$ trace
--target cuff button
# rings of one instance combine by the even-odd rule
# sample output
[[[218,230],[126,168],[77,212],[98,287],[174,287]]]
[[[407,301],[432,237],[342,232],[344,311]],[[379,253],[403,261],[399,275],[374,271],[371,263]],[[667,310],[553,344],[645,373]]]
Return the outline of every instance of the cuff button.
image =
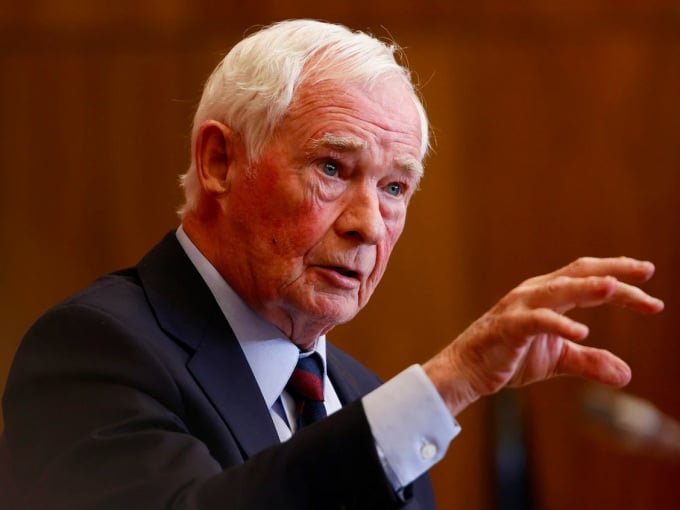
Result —
[[[429,460],[435,457],[437,453],[437,449],[435,445],[431,443],[427,443],[422,446],[421,451],[421,455],[424,459]]]

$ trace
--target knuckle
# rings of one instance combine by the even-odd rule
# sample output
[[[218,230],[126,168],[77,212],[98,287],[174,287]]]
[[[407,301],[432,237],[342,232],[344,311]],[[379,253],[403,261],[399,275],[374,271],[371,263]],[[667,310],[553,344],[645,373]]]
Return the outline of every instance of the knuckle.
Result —
[[[573,280],[570,276],[560,275],[552,279],[545,284],[544,289],[545,293],[549,296],[554,296],[559,295]]]
[[[582,256],[575,260],[570,266],[574,269],[578,270],[582,270],[586,268],[591,265],[593,261],[593,257]]]
[[[517,287],[509,292],[503,297],[499,300],[495,307],[495,311],[499,313],[503,313],[512,308],[516,303],[522,299],[525,292],[521,287]]]
[[[564,275],[560,275],[560,276],[555,277],[549,284],[550,287],[554,289],[558,289],[563,287],[567,285],[572,281],[572,277]]]
[[[536,284],[536,282],[540,280],[541,276],[535,276],[528,278],[521,282],[518,286],[518,288],[521,287],[528,286],[532,286]]]
[[[636,260],[629,257],[621,255],[622,256],[619,256],[614,259],[617,265],[624,268],[631,268],[636,266]]]
[[[532,310],[527,317],[527,324],[533,332],[534,332],[540,329],[544,323],[545,318],[546,310],[542,308]]]
[[[524,287],[519,286],[513,289],[501,299],[501,302],[507,305],[512,302],[523,296],[525,292]]]
[[[548,282],[545,287],[545,290],[548,295],[553,296],[558,293],[560,286],[559,282],[555,280]]]

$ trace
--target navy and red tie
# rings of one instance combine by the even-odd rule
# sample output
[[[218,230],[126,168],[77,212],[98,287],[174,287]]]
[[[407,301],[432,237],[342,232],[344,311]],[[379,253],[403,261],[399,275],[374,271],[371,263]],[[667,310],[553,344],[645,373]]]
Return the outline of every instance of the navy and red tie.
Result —
[[[300,357],[293,373],[286,387],[286,389],[295,400],[296,405],[297,427],[298,429],[322,419],[326,416],[326,410],[324,404],[323,379],[323,364],[317,352],[305,357]]]

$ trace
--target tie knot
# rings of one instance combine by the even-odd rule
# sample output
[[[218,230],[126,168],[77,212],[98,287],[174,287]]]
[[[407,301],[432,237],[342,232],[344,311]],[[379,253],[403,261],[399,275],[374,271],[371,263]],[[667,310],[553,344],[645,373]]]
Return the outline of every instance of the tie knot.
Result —
[[[287,389],[293,396],[296,400],[301,399],[315,401],[324,401],[323,382],[323,367],[321,359],[316,352],[311,355],[299,358],[295,369],[287,385]]]

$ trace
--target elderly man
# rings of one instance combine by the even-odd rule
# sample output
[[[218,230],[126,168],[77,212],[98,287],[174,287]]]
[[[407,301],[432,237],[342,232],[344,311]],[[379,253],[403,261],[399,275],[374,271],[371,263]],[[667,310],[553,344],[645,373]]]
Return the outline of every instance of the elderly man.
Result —
[[[426,470],[441,458],[459,429],[454,416],[482,395],[559,375],[579,375],[619,387],[630,379],[629,367],[612,353],[581,345],[588,328],[562,314],[572,308],[614,303],[651,314],[664,305],[631,284],[647,280],[654,273],[652,264],[625,258],[580,260],[550,274],[525,281],[427,363],[411,366],[383,385],[365,367],[325,341],[327,331],[350,319],[366,304],[382,276],[392,250],[403,229],[409,200],[417,189],[428,144],[427,118],[406,71],[394,61],[394,49],[367,35],[313,21],[288,21],[263,29],[237,44],[209,78],[194,121],[191,167],[182,178],[186,196],[180,229],[169,234],[133,268],[111,274],[46,313],[28,332],[16,356],[4,399],[6,426],[3,449],[18,509],[232,509],[435,508]]]

